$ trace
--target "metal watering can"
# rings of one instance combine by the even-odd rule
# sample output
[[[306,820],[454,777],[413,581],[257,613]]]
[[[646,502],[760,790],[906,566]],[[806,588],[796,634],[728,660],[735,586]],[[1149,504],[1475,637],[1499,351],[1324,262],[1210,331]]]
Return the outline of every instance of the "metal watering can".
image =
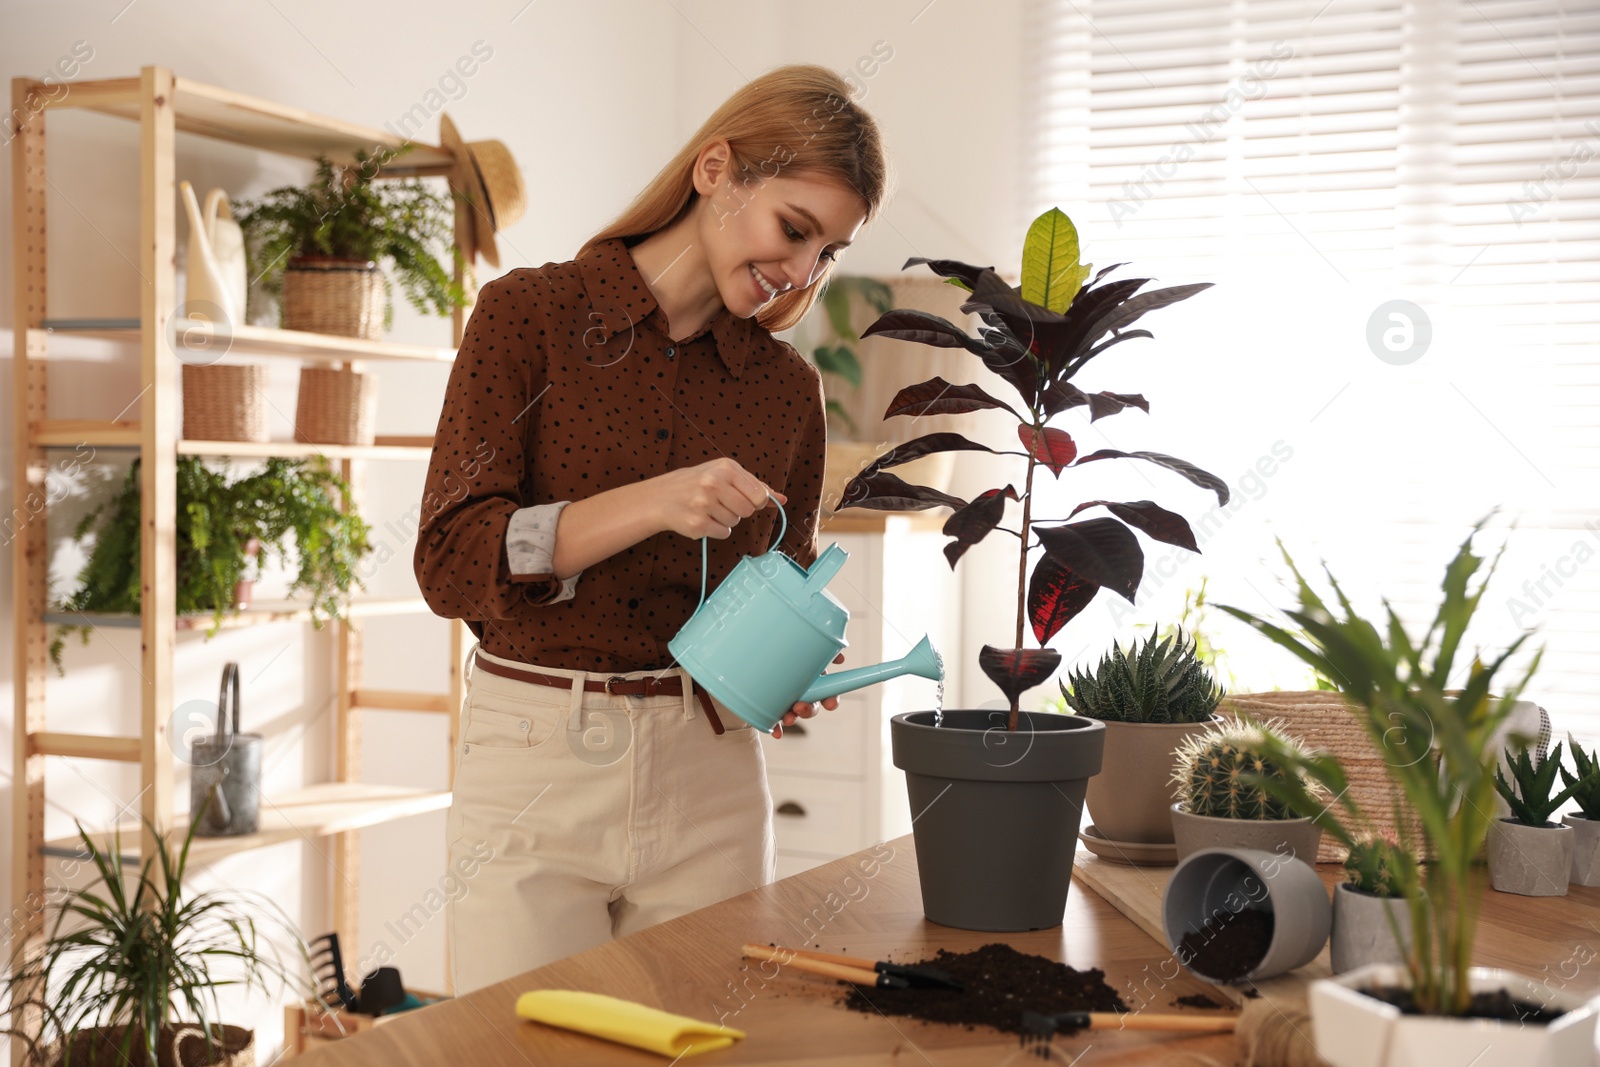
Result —
[[[218,704],[217,730],[213,739],[195,741],[191,746],[190,809],[192,818],[209,799],[209,805],[195,832],[199,836],[227,836],[252,833],[258,829],[262,741],[261,735],[240,733],[240,688],[238,663],[230,662],[224,668]],[[228,711],[230,693],[232,718],[230,732]]]
[[[702,538],[702,579],[700,603],[667,648],[696,683],[750,724],[769,733],[796,701],[814,701],[908,674],[936,680],[943,678],[942,661],[926,636],[902,659],[823,675],[824,669],[847,644],[843,633],[850,613],[824,587],[849,556],[836,542],[823,551],[808,570],[777,549],[788,525],[782,506],[769,494],[782,522],[772,548],[759,557],[744,556],[710,597],[706,598],[707,538]]]

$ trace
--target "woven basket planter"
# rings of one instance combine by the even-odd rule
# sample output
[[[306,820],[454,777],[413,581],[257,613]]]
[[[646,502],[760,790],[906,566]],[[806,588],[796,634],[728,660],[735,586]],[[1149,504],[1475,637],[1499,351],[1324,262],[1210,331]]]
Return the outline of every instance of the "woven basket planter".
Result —
[[[378,382],[373,374],[308,366],[301,369],[296,409],[295,441],[310,443],[353,445],[369,445],[373,444]]]
[[[258,1062],[253,1030],[221,1023],[214,1032],[212,1051],[222,1055],[210,1061],[210,1067],[256,1067]],[[121,1059],[116,1047],[127,1027],[118,1025],[81,1032],[74,1037],[72,1062],[87,1064],[115,1062]],[[175,1039],[183,1063],[200,1063],[205,1059],[206,1043],[204,1035],[197,1024],[184,1024],[175,1028],[163,1027],[159,1035],[158,1046],[161,1062],[166,1064]],[[61,1062],[61,1043],[55,1042],[39,1047],[37,1062],[54,1066]],[[136,1056],[142,1061],[142,1044],[135,1041]]]
[[[201,366],[187,365],[182,366],[183,438],[193,440],[264,442],[268,440],[266,389],[268,377],[267,366],[260,365],[210,364]]]
[[[286,265],[283,275],[283,326],[287,329],[377,340],[382,338],[386,303],[383,275],[374,262],[326,257],[295,257]]]

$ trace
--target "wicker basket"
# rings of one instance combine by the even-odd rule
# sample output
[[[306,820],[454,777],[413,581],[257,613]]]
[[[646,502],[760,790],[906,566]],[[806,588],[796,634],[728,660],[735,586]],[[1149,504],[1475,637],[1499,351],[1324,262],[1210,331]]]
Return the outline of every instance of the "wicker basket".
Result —
[[[1394,812],[1409,809],[1403,795],[1390,781],[1384,757],[1370,741],[1360,718],[1335,691],[1276,691],[1227,696],[1217,710],[1233,716],[1243,712],[1258,720],[1276,718],[1283,720],[1285,732],[1302,740],[1308,749],[1329,751],[1340,760],[1348,779],[1350,796],[1361,810],[1374,816],[1374,830],[1388,834],[1397,832]],[[1324,832],[1317,862],[1343,862],[1348,849]],[[1422,841],[1420,822],[1414,821],[1410,828],[1411,840]]]
[[[383,275],[375,263],[368,261],[315,257],[296,257],[287,264],[283,276],[283,325],[287,329],[377,340],[382,338],[386,299]]]
[[[368,445],[373,444],[377,388],[375,375],[348,370],[306,366],[301,368],[296,410],[295,440],[299,442],[350,445]]]
[[[183,438],[193,440],[264,442],[268,440],[266,389],[268,377],[266,365],[212,364],[203,366],[183,365],[182,370]]]

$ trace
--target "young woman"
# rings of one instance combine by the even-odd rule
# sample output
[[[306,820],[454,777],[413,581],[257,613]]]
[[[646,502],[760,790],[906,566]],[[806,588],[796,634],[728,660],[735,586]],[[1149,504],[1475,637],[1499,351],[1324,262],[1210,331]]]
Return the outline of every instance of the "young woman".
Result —
[[[757,731],[693,684],[666,647],[699,603],[706,540],[709,593],[742,557],[767,552],[786,513],[780,549],[806,567],[815,559],[826,431],[820,376],[790,345],[771,336],[803,318],[840,253],[883,204],[888,174],[878,128],[841,77],[818,65],[781,67],[747,84],[720,107],[624,213],[566,262],[520,268],[482,286],[450,377],[430,464],[414,564],[425,598],[439,616],[465,619],[478,640],[470,657],[448,828],[450,863],[462,889],[446,903],[455,992],[465,993],[774,880],[771,797]],[[816,710],[802,701],[786,713],[773,735]]]

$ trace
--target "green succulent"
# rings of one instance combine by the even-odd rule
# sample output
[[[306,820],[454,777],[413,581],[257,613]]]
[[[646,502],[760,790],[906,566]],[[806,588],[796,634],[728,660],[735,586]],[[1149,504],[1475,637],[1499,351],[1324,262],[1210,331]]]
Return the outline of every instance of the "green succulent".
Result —
[[[1405,854],[1397,843],[1382,836],[1375,835],[1358,839],[1352,844],[1344,863],[1350,885],[1359,890],[1377,896],[1396,898],[1403,896],[1407,872],[1415,870],[1415,860]]]
[[[1495,768],[1495,787],[1519,823],[1534,827],[1550,826],[1550,815],[1573,794],[1576,785],[1570,785],[1558,793],[1552,793],[1561,761],[1562,742],[1557,742],[1550,754],[1535,764],[1527,747],[1521,747],[1515,753],[1510,749],[1505,750],[1515,782],[1515,788],[1507,781],[1501,768]]]
[[[1600,753],[1592,754],[1584,751],[1569,733],[1569,749],[1577,774],[1570,774],[1563,765],[1558,768],[1563,781],[1571,788],[1571,798],[1577,803],[1585,818],[1600,820]]]
[[[1302,743],[1281,733],[1279,720],[1257,723],[1228,719],[1187,740],[1177,748],[1172,781],[1185,810],[1196,815],[1234,819],[1261,820],[1282,820],[1302,817],[1302,813],[1262,786],[1261,780],[1283,780],[1290,776],[1283,763],[1268,755],[1266,737],[1270,735],[1290,750],[1305,755]]]
[[[1175,635],[1163,639],[1153,634],[1142,647],[1137,644],[1127,653],[1117,644],[1101,660],[1093,674],[1073,671],[1069,676],[1070,692],[1066,682],[1057,682],[1068,706],[1076,713],[1099,720],[1140,723],[1195,723],[1209,720],[1225,694],[1197,654],[1197,646],[1180,628]]]

